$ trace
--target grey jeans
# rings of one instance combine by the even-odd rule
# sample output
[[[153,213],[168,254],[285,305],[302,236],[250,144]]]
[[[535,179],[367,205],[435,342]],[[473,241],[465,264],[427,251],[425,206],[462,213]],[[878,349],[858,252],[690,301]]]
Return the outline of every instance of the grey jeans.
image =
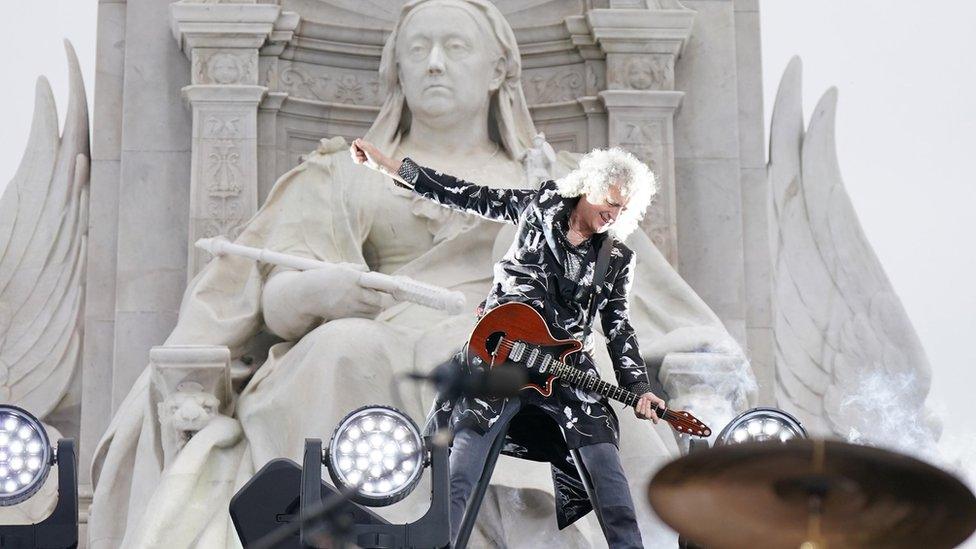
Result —
[[[630,492],[619,458],[617,449],[612,443],[599,443],[578,448],[585,468],[591,478],[597,501],[593,502],[609,546],[614,549],[643,547]],[[513,398],[508,401],[497,420],[483,436],[471,429],[465,429],[455,434],[450,460],[451,510],[451,530],[452,542],[456,540],[468,500],[483,471],[489,450],[494,440],[523,405],[519,399]]]

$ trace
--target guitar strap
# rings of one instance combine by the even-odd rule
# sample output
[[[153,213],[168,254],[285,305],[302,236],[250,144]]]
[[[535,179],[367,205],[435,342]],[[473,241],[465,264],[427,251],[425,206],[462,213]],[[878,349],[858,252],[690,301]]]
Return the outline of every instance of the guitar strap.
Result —
[[[586,322],[585,321],[583,336],[581,341],[585,345],[590,330],[590,326],[595,316],[599,296],[605,291],[604,282],[609,263],[614,240],[611,236],[605,235],[600,245],[594,271],[593,287],[594,289],[591,295]],[[580,352],[579,357],[582,357],[582,352]]]

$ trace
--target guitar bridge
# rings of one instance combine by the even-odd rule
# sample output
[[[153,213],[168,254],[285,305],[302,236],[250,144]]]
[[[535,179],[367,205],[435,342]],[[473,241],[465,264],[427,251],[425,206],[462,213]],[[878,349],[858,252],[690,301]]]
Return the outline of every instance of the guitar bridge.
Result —
[[[512,349],[509,355],[512,360],[516,362],[520,361],[523,355],[526,348],[526,344],[522,342],[517,342],[513,344]]]

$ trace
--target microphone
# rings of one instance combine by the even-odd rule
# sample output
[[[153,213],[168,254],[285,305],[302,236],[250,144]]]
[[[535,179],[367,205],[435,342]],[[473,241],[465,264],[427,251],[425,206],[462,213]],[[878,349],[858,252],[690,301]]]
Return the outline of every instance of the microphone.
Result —
[[[506,365],[496,366],[487,370],[470,373],[458,365],[454,361],[450,360],[434,368],[427,375],[416,371],[406,375],[410,379],[431,383],[447,400],[453,400],[460,396],[483,398],[506,398],[516,396],[527,382],[527,374],[523,368]]]

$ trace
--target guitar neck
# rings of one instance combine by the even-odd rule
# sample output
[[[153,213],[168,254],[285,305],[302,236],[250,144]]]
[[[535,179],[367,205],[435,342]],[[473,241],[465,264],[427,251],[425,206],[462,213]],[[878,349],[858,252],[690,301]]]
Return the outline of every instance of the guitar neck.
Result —
[[[641,396],[618,386],[605,382],[596,375],[592,375],[560,361],[554,360],[550,370],[551,374],[567,381],[573,385],[582,389],[589,390],[632,407],[636,406]],[[672,413],[667,408],[660,406],[654,406],[654,411],[661,419],[669,419],[668,415]]]

